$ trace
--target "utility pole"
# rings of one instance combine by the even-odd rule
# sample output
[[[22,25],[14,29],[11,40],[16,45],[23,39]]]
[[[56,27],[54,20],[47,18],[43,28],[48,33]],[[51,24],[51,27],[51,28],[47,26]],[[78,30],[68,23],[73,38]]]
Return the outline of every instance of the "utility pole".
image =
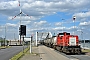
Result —
[[[65,19],[62,19],[62,34],[63,32],[63,20]]]
[[[81,31],[82,39],[83,41],[83,31]],[[83,47],[84,49],[84,44]]]
[[[6,24],[5,27],[5,33],[4,44],[6,47]]]
[[[83,45],[83,49],[85,46],[85,40],[83,38],[83,31],[81,30],[82,37]]]
[[[15,36],[15,32],[14,35],[14,40],[16,40]]]

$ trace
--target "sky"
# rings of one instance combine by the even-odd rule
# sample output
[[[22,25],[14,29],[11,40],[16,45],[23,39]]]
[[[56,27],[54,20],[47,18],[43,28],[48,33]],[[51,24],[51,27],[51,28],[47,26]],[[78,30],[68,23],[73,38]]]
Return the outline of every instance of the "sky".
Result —
[[[68,32],[72,34],[72,35],[74,34],[79,36],[79,39],[90,39],[90,1],[88,0],[0,0],[0,37],[1,37],[5,38],[6,35],[6,38],[6,39],[11,40],[17,39],[18,41],[19,37],[19,26],[22,25],[26,25],[26,31],[27,31],[26,35],[27,37],[32,35],[35,36],[35,33],[38,32],[51,32],[53,36],[54,32],[56,35],[61,32]],[[21,17],[20,16],[20,8],[22,12]],[[74,21],[73,19],[74,15],[76,17]],[[19,5],[20,3],[20,7]],[[21,20],[21,24],[20,22]],[[5,32],[6,30],[6,34]]]

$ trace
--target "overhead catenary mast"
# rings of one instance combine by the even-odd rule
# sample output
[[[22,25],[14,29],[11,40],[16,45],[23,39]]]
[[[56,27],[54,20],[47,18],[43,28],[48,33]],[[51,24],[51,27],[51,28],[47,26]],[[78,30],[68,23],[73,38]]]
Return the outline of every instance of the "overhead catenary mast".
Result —
[[[64,30],[63,24],[63,20],[65,19],[62,19],[62,34],[63,32],[63,28]]]
[[[19,2],[18,6],[20,7],[20,13],[13,17],[12,19],[17,18],[15,17],[20,16],[20,23],[19,28],[21,24],[21,14],[25,14],[24,15],[29,17],[29,15],[28,15],[23,12],[22,13],[20,2],[20,0],[18,0],[18,4]],[[20,36],[20,45],[21,43],[21,34]],[[31,17],[30,16],[30,18],[31,18]]]

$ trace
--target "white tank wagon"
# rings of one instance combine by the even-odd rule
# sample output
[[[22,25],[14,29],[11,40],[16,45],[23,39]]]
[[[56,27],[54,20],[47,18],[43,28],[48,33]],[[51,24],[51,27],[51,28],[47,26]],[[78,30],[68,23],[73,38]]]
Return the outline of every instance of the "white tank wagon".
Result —
[[[44,40],[41,40],[38,42],[44,45]]]
[[[54,47],[56,45],[57,41],[56,35],[55,37],[54,35],[51,39],[51,47]]]
[[[55,46],[57,41],[56,36],[51,37],[53,38],[48,38],[44,40],[45,45],[50,47],[54,47],[54,44]]]
[[[48,38],[44,40],[45,45],[48,46],[49,46],[49,44],[51,39],[49,38]]]
[[[52,44],[55,45],[56,45],[57,40],[56,36],[53,36],[52,39]]]
[[[51,38],[48,38],[47,41],[47,46],[49,46],[50,48],[51,44],[51,40],[52,42]]]
[[[47,39],[45,39],[44,42],[45,45],[47,45]]]

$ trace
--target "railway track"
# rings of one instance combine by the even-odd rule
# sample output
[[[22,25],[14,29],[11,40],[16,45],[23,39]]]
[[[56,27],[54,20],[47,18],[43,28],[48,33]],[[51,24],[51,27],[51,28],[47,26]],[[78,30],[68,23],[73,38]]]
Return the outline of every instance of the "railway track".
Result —
[[[71,60],[90,60],[90,56],[85,54],[86,53],[81,53],[80,55],[76,54],[66,54],[62,52],[61,52],[49,47],[46,48],[50,48],[48,49],[52,50],[68,58]]]
[[[90,60],[90,56],[86,55],[67,55],[73,57],[79,60]]]
[[[60,54],[61,54],[66,57],[67,57],[71,60],[90,60],[90,56],[86,55],[83,53],[79,54],[81,55],[75,54],[67,54],[60,52],[56,50],[53,51],[55,51]],[[52,48],[49,49],[54,50]]]

